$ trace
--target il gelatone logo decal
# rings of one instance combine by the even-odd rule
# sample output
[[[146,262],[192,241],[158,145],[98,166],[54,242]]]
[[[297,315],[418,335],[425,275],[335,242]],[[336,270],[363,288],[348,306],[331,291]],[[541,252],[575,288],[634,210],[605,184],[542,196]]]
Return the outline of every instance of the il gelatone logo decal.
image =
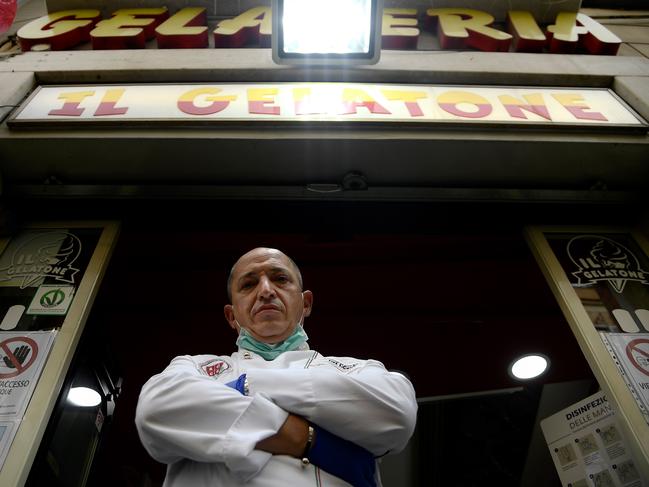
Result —
[[[649,284],[647,279],[649,273],[641,268],[638,258],[625,246],[609,238],[595,235],[582,235],[571,239],[567,246],[567,254],[579,270],[571,273],[578,279],[577,285],[593,284],[602,281],[608,281],[617,293],[622,293],[628,281],[635,281],[645,284]]]
[[[73,266],[81,251],[81,243],[75,235],[65,232],[55,231],[33,235],[16,248],[12,256],[10,265],[0,269],[0,281],[6,281],[16,279],[23,279],[20,285],[21,289],[34,285],[42,278],[52,278],[56,281],[71,284],[75,283],[75,274],[80,270]]]

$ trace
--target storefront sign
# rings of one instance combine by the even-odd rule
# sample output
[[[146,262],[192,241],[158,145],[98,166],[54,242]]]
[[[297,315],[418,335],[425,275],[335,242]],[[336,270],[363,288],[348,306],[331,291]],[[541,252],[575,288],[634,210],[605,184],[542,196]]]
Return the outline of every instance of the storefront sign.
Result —
[[[500,51],[569,53],[577,51],[593,54],[615,55],[622,41],[605,27],[586,15],[573,11],[559,12],[551,25],[541,26],[528,10],[509,10],[506,25],[494,25],[494,16],[482,10],[458,7],[428,8],[421,12],[414,8],[384,8],[382,33],[384,49],[416,49],[421,32],[420,27],[436,32],[441,49],[476,49],[486,51]],[[33,21],[21,28],[17,33],[23,51],[47,49],[54,50],[70,49],[81,44],[90,43],[93,49],[116,49],[145,48],[147,41],[156,39],[158,48],[207,48],[210,44],[205,7],[185,7],[170,15],[170,11],[164,6],[153,8],[125,8],[114,11],[111,18],[103,19],[99,9],[85,9],[57,11]],[[271,7],[261,6],[248,10],[233,18],[220,21],[211,33],[213,46],[217,48],[236,48],[250,46],[270,47],[271,30]],[[346,21],[344,12],[340,12],[341,22]],[[331,25],[333,36],[337,26]]]
[[[646,124],[608,89],[394,85],[339,83],[287,83],[243,84],[120,85],[84,86],[46,86],[38,88],[9,123],[13,128],[32,125],[72,123],[81,125],[137,123],[248,122],[252,121],[311,122],[316,123],[367,122],[414,122],[457,125],[471,123],[492,125],[610,127],[625,127],[646,130]]]

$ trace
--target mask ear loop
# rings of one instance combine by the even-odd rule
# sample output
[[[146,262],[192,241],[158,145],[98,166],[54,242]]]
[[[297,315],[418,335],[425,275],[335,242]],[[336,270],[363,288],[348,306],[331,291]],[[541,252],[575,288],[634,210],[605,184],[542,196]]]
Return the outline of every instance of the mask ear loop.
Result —
[[[302,326],[304,329],[304,317],[305,313],[304,306],[304,292],[301,292],[302,304],[302,313],[300,318],[297,323],[296,327],[297,329],[297,326]]]

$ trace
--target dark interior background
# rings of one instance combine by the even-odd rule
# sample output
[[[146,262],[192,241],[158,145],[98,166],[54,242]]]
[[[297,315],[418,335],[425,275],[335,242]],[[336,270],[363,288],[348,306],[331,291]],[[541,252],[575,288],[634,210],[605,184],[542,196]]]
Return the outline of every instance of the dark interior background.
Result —
[[[518,485],[527,454],[542,386],[571,381],[590,381],[594,393],[597,387],[589,368],[524,239],[523,224],[609,221],[618,216],[616,208],[486,204],[477,205],[293,202],[269,201],[114,201],[83,204],[55,202],[58,213],[72,218],[121,219],[121,234],[92,311],[73,371],[89,360],[101,359],[115,375],[124,379],[113,415],[106,420],[94,458],[88,486],[158,486],[164,477],[164,467],[149,458],[139,442],[133,422],[138,393],[147,378],[163,369],[175,355],[204,353],[229,354],[235,350],[235,335],[223,318],[226,273],[240,254],[256,246],[276,246],[292,256],[301,268],[306,287],[315,293],[314,313],[305,321],[311,347],[326,355],[372,357],[409,375],[420,399],[420,423],[428,427],[416,435],[417,449],[411,462],[415,470],[434,465],[444,471],[444,452],[458,451],[454,460],[463,473],[453,481],[436,476],[435,485],[470,485],[486,477],[503,485]],[[521,385],[506,373],[512,358],[531,352],[543,353],[552,359],[550,371],[541,378]],[[473,461],[462,461],[468,442],[485,452],[495,449],[505,434],[512,434],[508,450],[501,449],[509,464],[478,454]],[[427,399],[486,392],[491,399],[472,406],[455,401],[432,411]],[[56,426],[53,418],[33,471],[46,468]],[[500,402],[487,392],[522,387],[507,403]],[[18,214],[17,220],[33,218],[40,205],[33,201]],[[416,474],[411,485],[434,485]]]

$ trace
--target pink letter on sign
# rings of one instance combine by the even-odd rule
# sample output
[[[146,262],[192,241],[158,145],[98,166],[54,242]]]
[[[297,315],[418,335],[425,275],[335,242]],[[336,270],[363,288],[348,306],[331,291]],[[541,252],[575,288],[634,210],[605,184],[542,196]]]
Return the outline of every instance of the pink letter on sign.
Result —
[[[552,96],[568,111],[577,119],[586,120],[605,121],[609,121],[602,113],[594,111],[586,111],[592,109],[587,105],[586,105],[582,96],[578,94],[553,94]]]
[[[437,102],[442,109],[454,115],[465,118],[483,118],[491,114],[493,107],[486,99],[481,96],[468,92],[454,91],[444,93],[438,97]],[[477,110],[464,110],[459,104],[466,104],[475,106]]]

